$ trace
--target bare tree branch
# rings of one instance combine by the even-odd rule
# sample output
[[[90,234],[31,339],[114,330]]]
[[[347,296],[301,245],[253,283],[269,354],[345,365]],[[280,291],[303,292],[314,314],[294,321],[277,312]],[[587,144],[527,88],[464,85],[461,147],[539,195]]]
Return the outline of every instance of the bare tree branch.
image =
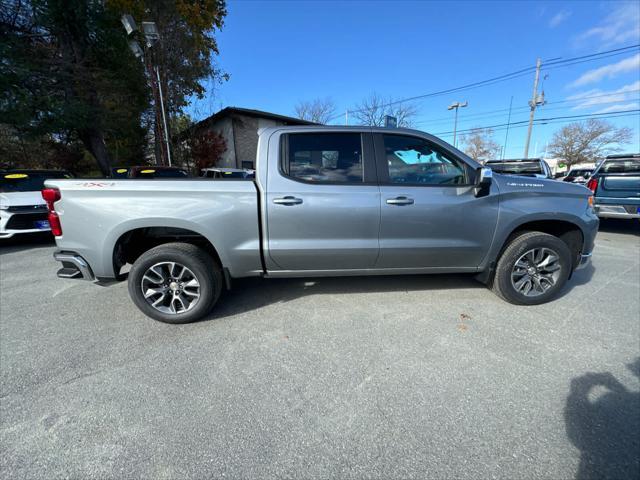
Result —
[[[462,136],[461,140],[465,153],[475,160],[483,163],[488,160],[496,157],[501,147],[492,139],[493,131],[492,129],[475,128],[468,133]]]
[[[323,99],[319,98],[309,101],[299,101],[295,108],[295,115],[300,119],[326,125],[335,114],[336,107],[332,99],[327,97]]]
[[[386,99],[377,93],[373,92],[354,107],[352,115],[363,125],[380,126],[384,126],[386,115],[397,117],[397,127],[412,127],[418,112],[417,108],[412,103],[401,103],[390,105],[395,102],[391,97]]]
[[[609,122],[599,119],[590,119],[583,122],[572,123],[563,127],[553,135],[548,151],[552,156],[561,159],[569,166],[580,163],[592,163],[609,154],[623,150],[621,145],[629,143],[634,135],[629,127],[617,128]]]

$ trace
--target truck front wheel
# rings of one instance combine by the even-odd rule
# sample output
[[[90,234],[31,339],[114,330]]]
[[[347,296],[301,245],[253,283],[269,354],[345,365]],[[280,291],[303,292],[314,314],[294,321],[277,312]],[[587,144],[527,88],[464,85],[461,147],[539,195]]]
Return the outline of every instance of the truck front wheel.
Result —
[[[128,276],[128,287],[131,298],[138,308],[149,317],[162,322],[176,324],[189,323],[200,319],[209,313],[220,296],[223,279],[221,267],[217,263],[206,251],[192,244],[175,242],[160,245],[149,250],[140,256],[134,263]]]
[[[560,238],[541,232],[524,232],[511,240],[505,249],[497,264],[493,286],[494,292],[510,303],[524,305],[535,305],[547,302],[557,296],[566,283],[572,268],[571,252],[568,246]]]

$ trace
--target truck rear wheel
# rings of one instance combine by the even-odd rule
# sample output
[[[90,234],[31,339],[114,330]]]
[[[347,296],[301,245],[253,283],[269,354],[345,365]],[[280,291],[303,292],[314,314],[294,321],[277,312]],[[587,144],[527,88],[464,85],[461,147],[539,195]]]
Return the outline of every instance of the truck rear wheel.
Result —
[[[206,251],[192,244],[176,242],[160,245],[149,250],[140,256],[134,263],[128,276],[128,287],[131,298],[138,308],[149,317],[162,322],[176,324],[189,323],[200,319],[209,313],[220,296],[223,279],[221,267],[217,263]]]
[[[553,299],[562,289],[566,283],[572,268],[571,252],[568,246],[560,239],[552,235],[540,232],[524,232],[512,240],[507,246],[498,262],[493,283],[493,289],[496,294],[510,303],[522,305],[535,305],[545,303]]]

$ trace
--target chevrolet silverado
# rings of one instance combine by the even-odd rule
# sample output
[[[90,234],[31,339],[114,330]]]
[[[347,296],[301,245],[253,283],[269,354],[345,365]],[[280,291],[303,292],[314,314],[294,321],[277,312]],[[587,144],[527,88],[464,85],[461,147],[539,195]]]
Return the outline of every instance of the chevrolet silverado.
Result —
[[[231,288],[232,279],[251,276],[282,277],[410,274],[472,272],[504,299],[515,304],[530,305],[546,302],[560,294],[573,271],[589,262],[598,226],[590,192],[586,187],[545,179],[496,174],[438,138],[419,131],[370,127],[301,126],[260,129],[254,178],[214,182],[205,178],[165,179],[49,180],[42,194],[50,209],[49,220],[59,248],[53,256],[62,264],[57,276],[65,278],[80,278],[104,284],[127,278],[130,296],[140,311],[159,321],[184,324],[209,314],[224,288]]]

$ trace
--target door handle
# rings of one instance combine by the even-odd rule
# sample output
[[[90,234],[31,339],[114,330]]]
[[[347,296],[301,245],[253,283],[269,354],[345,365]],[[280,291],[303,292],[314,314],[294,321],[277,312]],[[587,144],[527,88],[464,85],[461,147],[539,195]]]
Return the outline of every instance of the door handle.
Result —
[[[399,197],[387,199],[386,203],[390,205],[410,205],[414,203],[414,199],[403,196],[399,196]]]
[[[285,205],[295,205],[302,204],[303,202],[302,198],[298,198],[291,196],[284,196],[286,197],[272,199],[274,204]]]

